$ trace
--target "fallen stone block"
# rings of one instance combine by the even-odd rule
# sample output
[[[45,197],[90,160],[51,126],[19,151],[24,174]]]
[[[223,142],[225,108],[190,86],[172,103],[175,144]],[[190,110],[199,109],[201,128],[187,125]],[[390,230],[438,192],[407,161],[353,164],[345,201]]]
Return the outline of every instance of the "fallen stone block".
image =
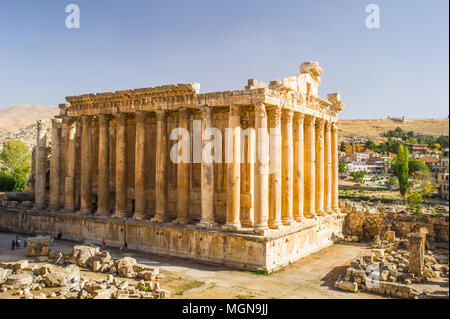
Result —
[[[358,291],[358,287],[357,283],[354,282],[342,281],[338,283],[338,288],[341,290],[352,292],[356,292]]]
[[[51,247],[50,242],[50,236],[37,236],[39,237],[34,237],[28,238],[26,256],[30,257],[47,256],[49,255]]]

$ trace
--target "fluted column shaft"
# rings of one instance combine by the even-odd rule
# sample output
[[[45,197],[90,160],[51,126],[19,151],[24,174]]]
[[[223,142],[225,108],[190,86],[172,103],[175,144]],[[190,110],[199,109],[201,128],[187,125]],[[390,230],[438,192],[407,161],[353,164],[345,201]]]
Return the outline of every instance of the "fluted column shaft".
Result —
[[[49,205],[49,209],[53,211],[57,211],[60,207],[60,200],[61,178],[61,119],[52,119],[52,144],[51,151],[50,174],[50,184]]]
[[[282,198],[282,171],[281,167],[282,147],[281,124],[281,108],[276,108],[270,109],[269,113],[270,131],[270,143],[269,179],[269,228],[278,229],[282,224],[281,220]]]
[[[181,159],[178,163],[177,168],[177,201],[176,205],[177,213],[177,217],[174,223],[179,224],[188,224],[190,221],[189,211],[190,209],[190,160],[191,162],[190,145],[186,143],[188,142],[183,140],[180,134],[179,138],[178,147],[181,148],[182,152],[189,152],[189,156],[188,163]],[[190,110],[186,108],[179,108],[179,128],[186,129],[189,133],[190,117]],[[183,158],[184,158],[181,153],[179,148],[178,154]]]
[[[304,115],[299,113],[294,113],[294,126],[293,130],[294,138],[294,171],[293,175],[294,179],[293,192],[293,218],[298,222],[302,221],[304,216],[304,170],[305,166],[304,153],[304,128],[303,124],[304,120]]]
[[[316,169],[315,173],[316,181],[316,189],[315,206],[317,215],[322,216],[325,214],[324,209],[324,179],[325,175],[324,156],[324,119],[316,119],[316,132],[315,130],[316,142],[315,146],[316,148]]]
[[[331,142],[332,166],[331,171],[332,169],[331,196],[331,207],[334,213],[339,213],[340,209],[339,210],[338,187],[339,170],[338,151],[338,139],[336,123],[332,123],[331,128]]]
[[[211,111],[208,105],[201,108],[202,122],[202,143],[201,174],[201,219],[197,226],[208,228],[211,228],[217,225],[214,219],[214,183],[213,154],[205,154],[205,149],[211,139],[211,136],[206,134],[208,129],[211,127]]]
[[[110,116],[106,114],[101,114],[99,118],[99,131],[98,174],[98,200],[97,215],[102,216],[106,216],[110,215],[109,197],[110,189],[109,181],[110,149],[109,127],[110,121]]]
[[[155,204],[155,215],[151,221],[154,222],[163,222],[167,220],[166,210],[167,200],[167,186],[166,175],[167,165],[166,161],[167,157],[167,111],[163,110],[156,110],[156,118],[157,122],[156,135],[156,161],[155,184],[155,195],[156,199]]]
[[[124,218],[128,217],[127,204],[127,122],[128,116],[124,113],[119,113],[116,117],[117,122],[116,145],[116,196],[115,211],[113,217],[118,218]]]
[[[65,190],[65,203],[64,212],[73,212],[75,209],[75,183],[76,161],[75,151],[76,147],[76,143],[75,139],[76,135],[76,127],[77,127],[75,119],[66,119],[67,135],[67,140],[66,163],[66,167]]]
[[[145,178],[145,166],[146,160],[145,149],[145,145],[147,113],[143,111],[136,111],[136,128],[135,163],[135,212],[133,218],[137,220],[142,220],[148,218],[148,211],[146,208],[146,192],[145,187],[146,183]]]
[[[285,225],[290,225],[294,222],[293,217],[293,185],[294,165],[293,132],[293,110],[284,110],[282,114],[282,223]]]
[[[81,148],[81,178],[80,201],[80,214],[87,214],[91,213],[92,209],[92,145],[91,128],[91,124],[92,118],[89,116],[82,116],[82,125]]]
[[[263,234],[268,228],[269,206],[269,139],[267,128],[267,115],[265,105],[262,103],[258,103],[255,108],[255,132],[257,141],[256,146],[255,172],[254,195],[254,229],[256,233]]]
[[[229,112],[229,122],[228,127],[233,129],[232,146],[232,162],[227,164],[227,191],[226,224],[222,227],[227,230],[234,230],[241,227],[240,216],[240,186],[241,182],[240,177],[241,155],[241,151],[240,120],[240,110],[238,106],[232,105]]]
[[[327,214],[332,214],[331,202],[332,192],[332,158],[331,135],[331,129],[330,122],[326,122],[325,125],[324,137],[325,155],[324,157],[325,161],[325,173],[324,200],[324,209]]]
[[[37,121],[36,151],[36,164],[35,187],[35,208],[40,209],[45,208],[46,202],[46,169],[47,165],[46,144],[46,130],[42,121]]]
[[[305,158],[305,176],[304,199],[304,216],[308,218],[313,218],[316,216],[315,211],[315,117],[306,114],[304,124],[304,132],[305,142],[304,146]]]

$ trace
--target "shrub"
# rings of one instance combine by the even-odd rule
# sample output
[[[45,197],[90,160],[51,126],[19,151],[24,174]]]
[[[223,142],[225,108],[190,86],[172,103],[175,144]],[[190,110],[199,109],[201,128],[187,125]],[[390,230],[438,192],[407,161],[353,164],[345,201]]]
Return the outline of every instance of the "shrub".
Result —
[[[10,191],[14,191],[15,186],[15,182],[14,177],[10,174],[6,172],[0,172],[0,191],[3,192]]]

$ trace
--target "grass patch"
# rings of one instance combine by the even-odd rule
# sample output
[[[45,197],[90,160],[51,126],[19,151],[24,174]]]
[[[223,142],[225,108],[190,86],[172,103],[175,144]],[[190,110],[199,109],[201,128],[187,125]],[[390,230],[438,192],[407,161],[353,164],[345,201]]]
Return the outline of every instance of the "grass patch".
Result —
[[[254,275],[269,276],[270,274],[266,268],[265,268],[261,270],[250,270],[247,264],[245,264],[243,270],[241,270],[242,272],[254,274]]]
[[[190,282],[186,282],[179,286],[177,292],[176,290],[175,295],[183,295],[186,291],[197,288],[202,287],[205,283],[206,282],[196,281],[188,281]]]

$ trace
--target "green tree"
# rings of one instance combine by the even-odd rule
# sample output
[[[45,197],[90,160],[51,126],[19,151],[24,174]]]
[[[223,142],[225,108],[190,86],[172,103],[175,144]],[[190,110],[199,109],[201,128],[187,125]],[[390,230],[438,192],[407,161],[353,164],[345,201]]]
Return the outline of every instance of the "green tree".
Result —
[[[408,169],[409,159],[409,153],[408,149],[403,147],[403,145],[399,145],[397,155],[394,159],[392,163],[391,168],[394,174],[398,178],[400,192],[402,196],[405,196],[408,187],[409,167]]]
[[[409,172],[409,176],[412,176],[413,173],[420,171],[429,171],[429,169],[427,165],[422,161],[417,159],[409,159],[408,168]]]
[[[339,173],[344,174],[346,171],[345,165],[343,163],[339,163]]]
[[[357,172],[352,172],[351,175],[355,180],[355,181],[359,183],[363,183],[363,179],[366,173],[365,171],[355,171]]]
[[[24,191],[27,182],[27,178],[30,172],[31,160],[31,154],[24,142],[17,140],[11,140],[4,143],[2,151],[0,153],[0,172],[2,173],[1,180],[3,191]],[[11,179],[12,181],[12,187],[11,184]]]
[[[8,140],[3,145],[3,149],[0,153],[0,159],[1,167],[2,171],[8,172],[14,176],[17,175],[25,175],[29,174],[30,170],[31,160],[31,154],[28,148],[24,142],[17,140]]]

